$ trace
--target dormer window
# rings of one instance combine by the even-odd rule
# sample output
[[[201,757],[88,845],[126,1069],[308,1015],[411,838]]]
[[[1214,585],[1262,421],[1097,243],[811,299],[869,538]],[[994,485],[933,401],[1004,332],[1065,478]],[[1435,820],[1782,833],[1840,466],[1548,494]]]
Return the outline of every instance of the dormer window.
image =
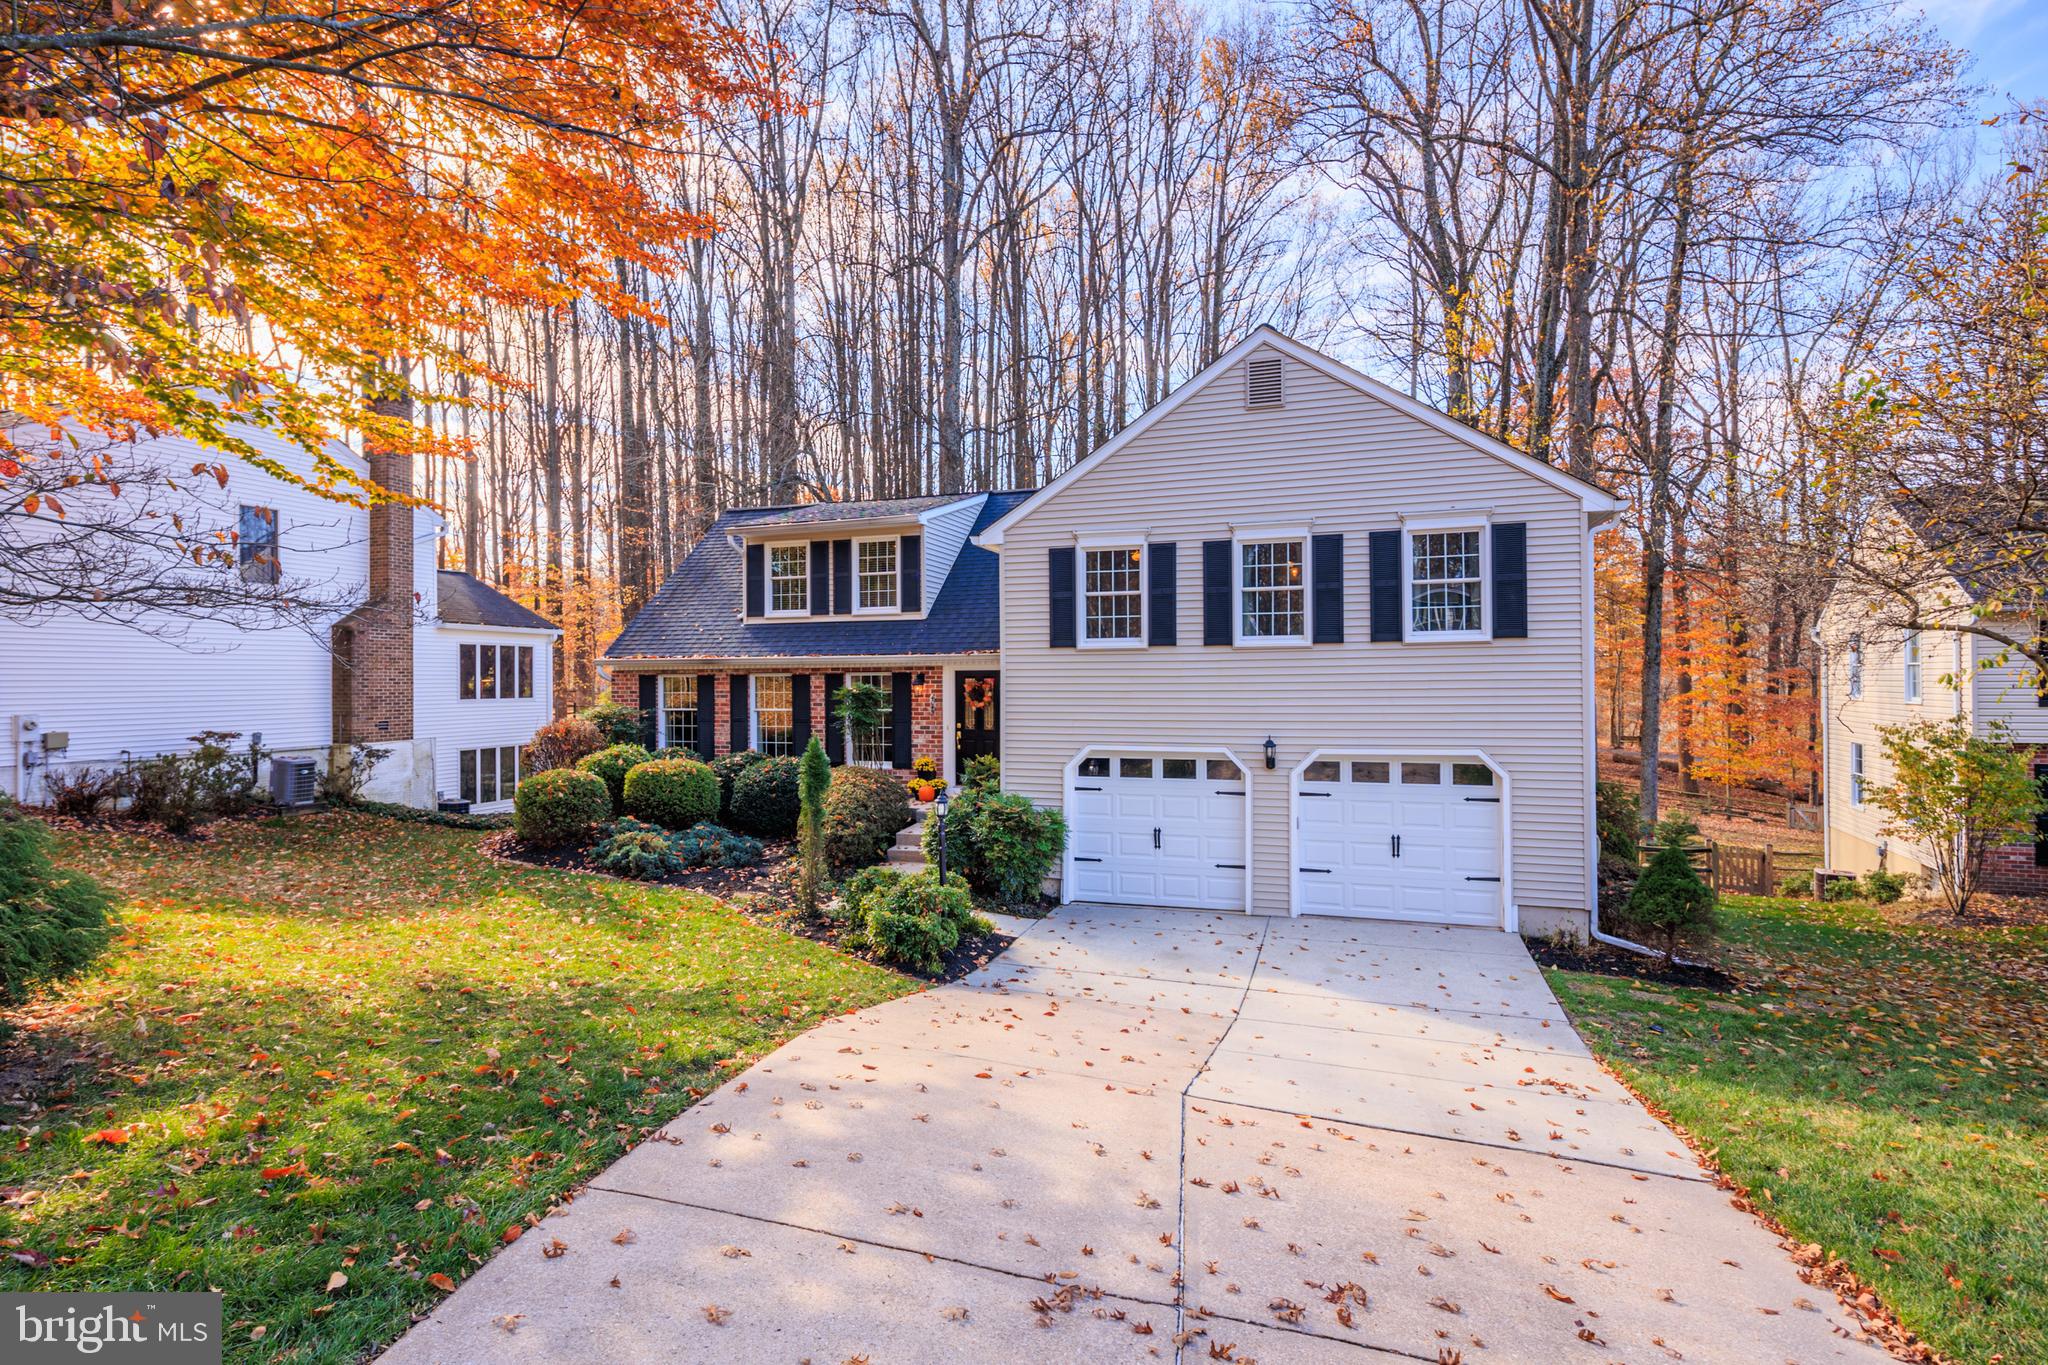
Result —
[[[768,548],[769,615],[806,614],[809,610],[809,546],[803,542],[791,545],[773,546]]]
[[[856,541],[856,612],[893,612],[901,609],[899,597],[899,540],[893,537]]]

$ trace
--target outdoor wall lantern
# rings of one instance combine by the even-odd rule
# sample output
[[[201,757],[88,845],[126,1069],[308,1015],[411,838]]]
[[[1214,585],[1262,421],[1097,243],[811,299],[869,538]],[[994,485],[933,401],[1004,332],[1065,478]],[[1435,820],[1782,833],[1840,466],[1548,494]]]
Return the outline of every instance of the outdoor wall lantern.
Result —
[[[1275,741],[1269,736],[1264,742],[1265,767],[1269,770],[1273,770],[1276,766],[1276,757],[1277,747]]]

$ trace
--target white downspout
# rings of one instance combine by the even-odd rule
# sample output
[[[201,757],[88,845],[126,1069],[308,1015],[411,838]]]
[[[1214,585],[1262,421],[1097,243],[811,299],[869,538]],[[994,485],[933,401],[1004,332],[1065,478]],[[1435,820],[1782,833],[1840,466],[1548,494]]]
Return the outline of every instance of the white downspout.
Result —
[[[1831,720],[1828,686],[1831,671],[1829,655],[1818,622],[1809,633],[1820,658],[1818,700],[1821,729],[1820,781],[1823,830],[1823,870],[1832,871],[1836,865],[1832,855],[1832,789],[1829,740]]]
[[[1605,932],[1600,926],[1599,885],[1599,839],[1597,809],[1597,789],[1598,723],[1596,697],[1597,679],[1593,593],[1594,575],[1594,529],[1589,516],[1584,538],[1582,583],[1584,592],[1583,628],[1585,641],[1584,689],[1588,768],[1586,787],[1587,811],[1589,818],[1589,886],[1588,890],[1589,934],[1593,940],[1632,951],[1645,956],[1662,957],[1662,953],[1635,942]]]

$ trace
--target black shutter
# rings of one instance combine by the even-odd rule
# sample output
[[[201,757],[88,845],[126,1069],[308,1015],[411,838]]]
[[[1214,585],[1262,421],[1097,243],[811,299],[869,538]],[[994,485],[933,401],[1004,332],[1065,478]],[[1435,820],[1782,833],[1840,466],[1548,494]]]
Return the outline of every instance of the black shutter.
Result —
[[[740,752],[750,748],[751,731],[749,714],[748,675],[736,673],[729,675],[729,728],[730,748],[732,752]]]
[[[642,747],[651,750],[657,748],[660,737],[657,732],[659,716],[659,693],[660,679],[654,674],[640,674],[638,684],[638,704],[641,712],[640,725]]]
[[[854,605],[853,586],[853,541],[842,539],[832,542],[832,570],[833,614],[851,614]]]
[[[805,674],[796,674],[791,676],[791,705],[794,749],[800,754],[812,736],[812,717],[810,676]]]
[[[1343,538],[1341,534],[1324,534],[1311,537],[1311,572],[1313,596],[1312,643],[1342,643],[1344,639],[1344,567]]]
[[[716,697],[716,675],[707,673],[697,676],[697,731],[699,756],[707,762],[716,756],[715,717]]]
[[[1526,638],[1528,634],[1528,607],[1526,545],[1526,523],[1498,523],[1491,528],[1491,587],[1494,594],[1492,613],[1492,634],[1494,638]]]
[[[845,762],[845,747],[844,724],[834,699],[836,694],[844,685],[844,674],[829,673],[824,676],[825,696],[825,707],[824,744],[828,761],[837,766]]]
[[[1050,647],[1074,647],[1076,643],[1076,594],[1075,573],[1076,551],[1071,547],[1056,547],[1048,550],[1048,599],[1050,615]]]
[[[809,578],[810,615],[825,615],[830,613],[830,571],[829,556],[832,542],[823,540],[810,541],[807,558]]]
[[[744,596],[744,611],[748,617],[758,617],[765,614],[765,550],[761,545],[750,544],[745,547],[744,574],[745,579]]]
[[[1228,540],[1203,541],[1202,551],[1203,615],[1203,644],[1208,645],[1229,645],[1233,643],[1231,616],[1231,560],[1232,542]]]
[[[907,769],[912,765],[912,675],[906,671],[891,674],[891,728],[889,761],[892,768]]]
[[[918,612],[923,609],[921,593],[922,570],[921,561],[922,538],[920,534],[907,534],[901,537],[899,552],[899,611]]]
[[[1375,642],[1402,641],[1401,567],[1400,562],[1402,534],[1397,530],[1369,532],[1370,639]]]
[[[1148,644],[1170,646],[1177,644],[1177,544],[1149,544],[1145,550],[1148,577],[1147,628]]]

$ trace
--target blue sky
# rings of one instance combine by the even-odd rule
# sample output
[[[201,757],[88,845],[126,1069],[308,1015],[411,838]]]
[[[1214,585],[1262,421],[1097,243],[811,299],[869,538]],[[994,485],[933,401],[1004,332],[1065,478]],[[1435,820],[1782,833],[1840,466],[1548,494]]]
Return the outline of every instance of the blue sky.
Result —
[[[1923,0],[1922,7],[1944,37],[1954,44],[1969,49],[1976,57],[1968,75],[1977,83],[1991,87],[1986,97],[1987,113],[2008,108],[2012,100],[2027,102],[2048,98],[2048,0]]]

